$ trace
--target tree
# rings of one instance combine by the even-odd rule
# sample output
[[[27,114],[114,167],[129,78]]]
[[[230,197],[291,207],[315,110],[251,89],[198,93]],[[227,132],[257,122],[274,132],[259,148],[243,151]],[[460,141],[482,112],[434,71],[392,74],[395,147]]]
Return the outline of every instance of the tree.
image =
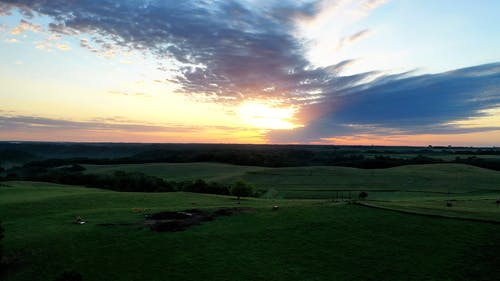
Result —
[[[368,197],[368,193],[363,191],[361,192],[360,192],[358,197],[360,198],[358,199],[366,199]]]
[[[254,186],[244,181],[240,180],[241,181],[238,181],[232,185],[230,191],[231,195],[236,196],[238,200],[238,204],[240,204],[240,197],[247,197],[253,195],[254,191]]]

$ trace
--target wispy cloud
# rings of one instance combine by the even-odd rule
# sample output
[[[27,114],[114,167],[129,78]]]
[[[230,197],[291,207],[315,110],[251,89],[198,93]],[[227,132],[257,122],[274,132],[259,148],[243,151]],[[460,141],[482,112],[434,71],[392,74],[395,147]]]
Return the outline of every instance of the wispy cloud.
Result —
[[[365,0],[362,4],[362,6],[366,12],[370,12],[372,10],[377,8],[382,5],[383,5],[390,1],[388,0]]]
[[[71,47],[66,44],[60,44],[62,43],[56,45],[56,47],[60,50],[64,51],[68,51],[71,50]]]
[[[26,32],[24,31],[39,32],[43,29],[42,28],[40,25],[34,24],[23,19],[22,19],[19,25],[10,32],[10,34],[15,35],[16,35]]]
[[[191,126],[172,124],[162,124],[146,123],[120,116],[95,118],[85,121],[78,121],[43,117],[37,116],[15,115],[15,112],[0,111],[0,136],[0,140],[20,140],[24,139],[46,141],[84,141],[139,142],[213,142],[236,142],[246,138],[252,142],[261,141],[261,134],[243,127],[215,126]]]
[[[360,31],[353,34],[352,35],[341,38],[336,49],[338,50],[342,48],[347,45],[352,44],[356,42],[361,40],[366,37],[370,34],[370,30],[368,29],[364,29]]]
[[[8,43],[12,43],[12,44],[20,42],[19,41],[19,40],[15,38],[7,38],[9,39],[5,39],[4,42]]]
[[[70,130],[87,131],[111,131],[140,132],[144,133],[149,132],[192,132],[200,129],[201,128],[192,127],[169,125],[160,125],[140,123],[136,123],[136,121],[120,118],[99,118],[92,121],[76,121],[60,119],[56,119],[33,116],[0,116],[0,131],[6,132],[17,131],[29,132],[30,131],[43,131],[48,133],[52,131],[66,131]]]
[[[70,51],[71,49],[70,45],[67,43],[63,42],[60,35],[56,34],[51,34],[53,35],[48,36],[42,40],[35,41],[34,44],[36,49],[43,50],[50,52],[57,50],[65,52],[66,51]]]

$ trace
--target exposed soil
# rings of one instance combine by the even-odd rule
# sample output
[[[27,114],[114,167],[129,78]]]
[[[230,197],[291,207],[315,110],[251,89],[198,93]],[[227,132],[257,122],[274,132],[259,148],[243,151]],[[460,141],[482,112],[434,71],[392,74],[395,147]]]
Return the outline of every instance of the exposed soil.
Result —
[[[182,211],[168,211],[145,215],[145,219],[144,223],[136,223],[138,222],[130,223],[125,222],[117,223],[99,223],[98,226],[108,227],[123,226],[131,226],[136,225],[149,227],[152,231],[161,232],[170,232],[183,231],[194,225],[198,225],[204,222],[212,221],[218,217],[226,216],[230,216],[234,214],[252,210],[252,208],[222,208],[212,211],[194,209],[190,209]]]
[[[192,226],[197,225],[203,222],[211,221],[222,216],[230,216],[234,214],[249,210],[249,208],[222,208],[214,211],[208,211],[195,209],[191,209],[182,211],[166,212],[162,212],[149,215],[146,215],[146,220],[144,224],[149,227],[152,231],[161,232],[171,232],[182,231]]]

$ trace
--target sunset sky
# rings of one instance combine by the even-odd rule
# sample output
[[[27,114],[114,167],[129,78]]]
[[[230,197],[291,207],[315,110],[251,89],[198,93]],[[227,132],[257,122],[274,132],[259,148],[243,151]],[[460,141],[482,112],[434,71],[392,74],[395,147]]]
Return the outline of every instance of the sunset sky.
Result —
[[[500,146],[500,0],[463,1],[449,0],[336,0],[301,1],[243,0],[238,1],[168,0],[37,0],[0,1],[0,140],[21,141],[264,143],[354,144],[373,145],[430,145]]]

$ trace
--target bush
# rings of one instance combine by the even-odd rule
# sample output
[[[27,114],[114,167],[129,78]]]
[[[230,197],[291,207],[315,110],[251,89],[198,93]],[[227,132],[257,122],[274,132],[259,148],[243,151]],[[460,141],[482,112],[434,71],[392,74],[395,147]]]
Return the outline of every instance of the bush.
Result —
[[[360,192],[359,197],[358,195],[359,199],[366,199],[368,197],[368,193],[363,191],[364,192]]]
[[[210,194],[229,195],[229,188],[225,185],[220,183],[214,182],[212,182],[208,183],[201,179],[199,179],[194,182],[182,182],[178,184],[176,184],[180,187],[179,189],[185,192],[203,193]]]

